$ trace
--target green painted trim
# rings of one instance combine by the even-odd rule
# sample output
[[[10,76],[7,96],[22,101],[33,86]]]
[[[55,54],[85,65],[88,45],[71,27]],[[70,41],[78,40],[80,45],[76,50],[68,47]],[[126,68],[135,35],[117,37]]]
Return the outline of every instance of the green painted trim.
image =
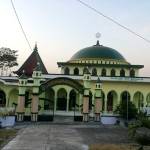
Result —
[[[137,65],[123,64],[96,64],[92,63],[94,64],[90,63],[76,63],[62,62],[57,62],[58,66],[59,67],[67,65],[68,67],[68,65],[73,66],[90,66],[88,67],[92,66],[105,67],[112,67],[116,68],[114,67],[118,68],[121,67],[126,68],[130,68],[128,69],[133,68],[144,68],[144,65]]]
[[[101,96],[99,97],[95,96],[95,98],[103,98]]]
[[[31,112],[32,115],[36,114],[37,116],[38,112]]]
[[[42,84],[41,84],[40,88],[40,92],[42,92],[46,90],[47,88],[52,87],[56,85],[66,85],[70,86],[74,88],[80,93],[82,94],[84,89],[83,85],[76,80],[66,77],[58,77],[56,78],[50,79],[46,81]]]
[[[26,113],[24,112],[17,112],[18,115],[24,115]]]
[[[32,93],[33,97],[34,95],[38,96],[40,94],[38,93]]]
[[[18,96],[25,96],[25,94],[18,94]]]
[[[82,95],[85,97],[89,97],[89,95]]]

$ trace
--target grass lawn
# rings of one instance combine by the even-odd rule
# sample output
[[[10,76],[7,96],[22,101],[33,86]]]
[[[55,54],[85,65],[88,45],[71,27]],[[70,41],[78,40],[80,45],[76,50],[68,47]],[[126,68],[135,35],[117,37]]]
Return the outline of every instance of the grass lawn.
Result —
[[[12,138],[16,136],[17,130],[15,129],[0,129],[0,148],[5,144]]]
[[[138,146],[132,146],[123,144],[123,145],[109,144],[93,144],[92,146],[91,144],[89,150],[137,150]]]

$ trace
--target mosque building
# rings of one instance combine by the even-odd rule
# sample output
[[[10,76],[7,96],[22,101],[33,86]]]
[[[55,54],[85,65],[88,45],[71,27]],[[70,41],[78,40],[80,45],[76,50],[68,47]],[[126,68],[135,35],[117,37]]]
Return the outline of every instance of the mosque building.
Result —
[[[38,52],[37,44],[32,53],[20,68],[15,72],[18,76],[0,76],[0,107],[14,108],[17,116],[17,121],[23,121],[27,119],[33,121],[40,121],[46,116],[49,121],[52,116],[54,120],[56,115],[73,116],[83,121],[87,121],[91,118],[96,121],[100,120],[101,116],[115,116],[115,110],[117,105],[122,101],[132,101],[139,110],[145,107],[150,108],[150,77],[139,77],[139,70],[145,67],[142,65],[136,65],[130,64],[117,50],[101,45],[98,40],[95,45],[78,50],[67,62],[57,62],[58,66],[61,70],[61,74],[52,74],[48,73]]]

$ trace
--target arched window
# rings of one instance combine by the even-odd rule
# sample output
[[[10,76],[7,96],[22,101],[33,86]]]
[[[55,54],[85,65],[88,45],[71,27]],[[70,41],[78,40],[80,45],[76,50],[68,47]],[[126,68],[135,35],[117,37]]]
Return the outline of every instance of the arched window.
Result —
[[[62,88],[58,90],[57,95],[57,108],[55,109],[60,110],[67,110],[67,91],[63,88]]]
[[[80,69],[76,68],[74,70],[74,75],[79,75],[79,70]]]
[[[135,72],[133,68],[131,71],[130,69],[130,77],[135,77]]]
[[[112,77],[116,76],[116,73],[114,69],[111,70],[111,75]]]
[[[121,77],[125,77],[125,73],[124,69],[121,69],[120,71],[120,75]]]
[[[102,69],[101,76],[106,76],[106,69]]]
[[[75,109],[76,101],[76,92],[73,90],[72,89],[69,95],[69,110],[74,110]]]
[[[69,75],[70,73],[70,71],[68,67],[66,67],[64,71],[65,76],[66,75]]]
[[[4,92],[2,91],[0,91],[0,107],[5,107],[6,103],[6,96]]]
[[[107,111],[113,111],[117,105],[117,93],[114,91],[110,91],[107,96]]]
[[[93,68],[92,73],[93,76],[97,76],[97,69],[95,68]]]
[[[52,88],[48,88],[45,90],[45,94],[44,105],[44,110],[53,110],[54,108],[54,104],[55,100],[54,102],[55,96],[55,92]]]
[[[107,111],[113,111],[113,95],[110,91],[109,94],[107,96]]]
[[[144,97],[142,93],[143,92],[138,91],[134,94],[133,98],[133,102],[138,109],[139,109],[144,106]]]
[[[127,103],[127,101],[130,101],[130,93],[127,91],[123,91],[121,95],[121,102],[123,103]]]

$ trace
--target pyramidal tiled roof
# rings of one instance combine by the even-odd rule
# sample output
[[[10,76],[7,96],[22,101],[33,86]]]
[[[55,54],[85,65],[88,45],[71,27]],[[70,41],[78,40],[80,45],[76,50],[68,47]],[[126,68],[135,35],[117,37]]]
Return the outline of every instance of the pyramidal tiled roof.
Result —
[[[18,70],[13,73],[15,73],[19,76],[20,76],[24,73],[22,72],[25,72],[25,75],[28,76],[32,76],[32,74],[34,70],[37,66],[37,64],[39,64],[42,72],[44,74],[48,74],[48,73],[44,64],[43,63],[41,58],[38,52],[38,49],[36,44],[35,47],[32,53],[31,54],[24,63]]]

